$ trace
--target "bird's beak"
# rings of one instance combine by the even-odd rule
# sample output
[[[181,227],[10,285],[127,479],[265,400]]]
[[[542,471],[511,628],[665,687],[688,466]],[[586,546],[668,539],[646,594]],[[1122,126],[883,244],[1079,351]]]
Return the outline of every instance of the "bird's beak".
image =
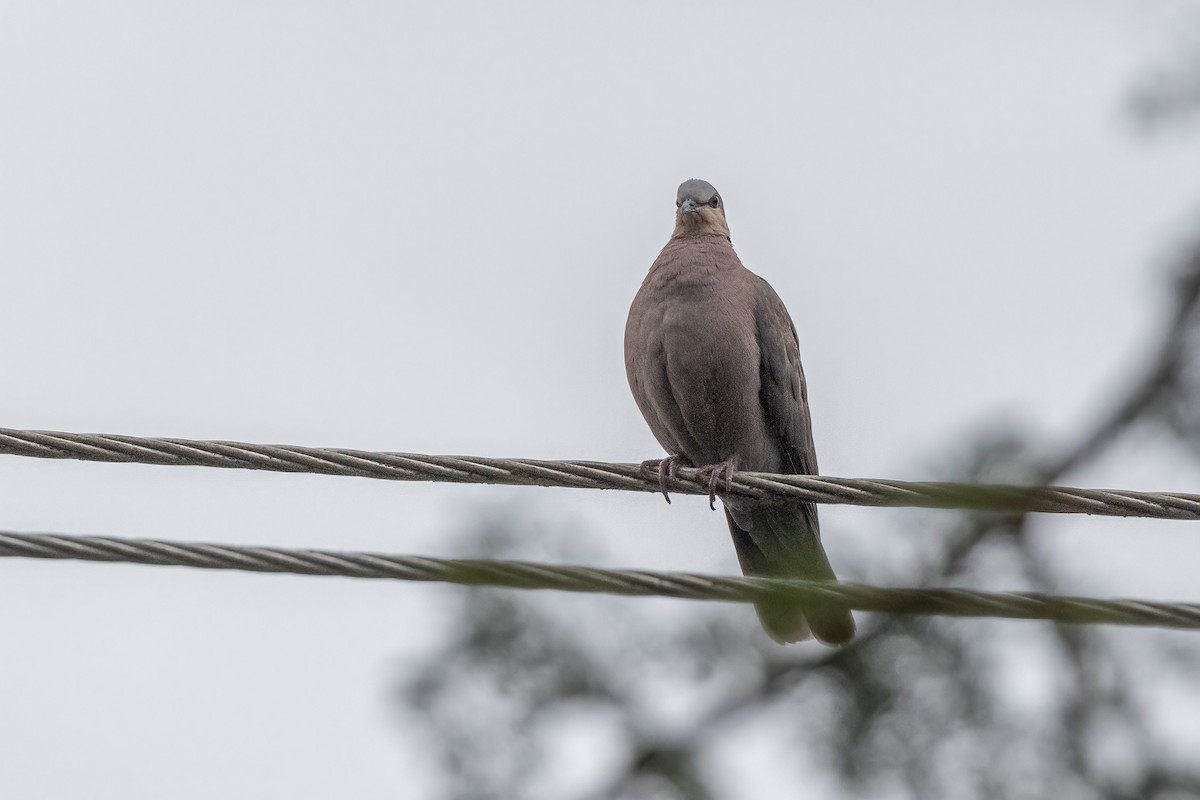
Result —
[[[685,214],[694,213],[698,207],[695,201],[687,198],[681,205],[680,208],[681,212]]]

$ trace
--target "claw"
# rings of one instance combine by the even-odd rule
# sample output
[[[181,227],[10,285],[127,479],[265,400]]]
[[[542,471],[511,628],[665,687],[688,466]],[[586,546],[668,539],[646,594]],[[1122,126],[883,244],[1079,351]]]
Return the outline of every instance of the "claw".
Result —
[[[652,471],[658,474],[660,490],[669,505],[671,501],[668,491],[668,483],[676,477],[679,460],[677,456],[672,455],[662,459],[645,460],[641,465],[642,470],[648,472]]]
[[[723,476],[727,493],[732,490],[732,480],[735,469],[733,458],[725,461],[704,467],[703,470],[709,473],[708,487],[709,489],[710,509],[715,511],[715,505],[717,486]]]

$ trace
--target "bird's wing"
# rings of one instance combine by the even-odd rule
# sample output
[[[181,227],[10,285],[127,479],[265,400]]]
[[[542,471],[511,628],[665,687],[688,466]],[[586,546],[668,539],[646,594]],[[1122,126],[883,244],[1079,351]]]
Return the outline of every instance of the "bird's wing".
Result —
[[[755,312],[756,333],[760,354],[760,399],[768,430],[776,436],[781,453],[791,472],[803,474],[816,474],[818,470],[805,382],[795,328],[781,299],[765,280],[758,278]]]

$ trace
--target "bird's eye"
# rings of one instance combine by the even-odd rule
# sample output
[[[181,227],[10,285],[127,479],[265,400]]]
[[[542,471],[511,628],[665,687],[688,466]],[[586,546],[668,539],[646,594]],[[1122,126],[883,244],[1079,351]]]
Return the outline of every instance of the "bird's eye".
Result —
[[[719,197],[715,196],[709,201],[710,206],[714,207],[718,207],[720,203]]]

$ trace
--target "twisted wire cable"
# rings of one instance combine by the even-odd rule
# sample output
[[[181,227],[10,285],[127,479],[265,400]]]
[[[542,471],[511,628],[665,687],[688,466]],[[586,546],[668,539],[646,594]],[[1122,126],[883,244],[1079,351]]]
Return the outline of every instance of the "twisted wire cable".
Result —
[[[232,442],[19,430],[0,428],[0,454],[45,458],[316,473],[392,480],[550,486],[656,492],[661,488],[657,475],[645,473],[638,464],[447,456]],[[1067,513],[1188,520],[1200,520],[1200,494],[1069,488],[903,481],[737,472],[728,491],[733,494],[761,498],[788,498],[817,503]],[[683,467],[666,485],[671,492],[708,495],[708,475],[697,469]]]
[[[662,596],[699,600],[747,602],[786,595],[811,600],[833,600],[856,610],[894,613],[1049,620],[1066,623],[1098,623],[1188,629],[1200,629],[1200,604],[1152,602],[1123,599],[1102,599],[1021,592],[1001,593],[959,589],[921,589],[885,588],[849,583],[716,576],[692,573],[608,569],[516,561],[447,559],[374,553],[244,546],[139,539],[0,532],[0,556],[114,562],[224,570],[436,582],[527,589],[545,589],[633,596]]]

